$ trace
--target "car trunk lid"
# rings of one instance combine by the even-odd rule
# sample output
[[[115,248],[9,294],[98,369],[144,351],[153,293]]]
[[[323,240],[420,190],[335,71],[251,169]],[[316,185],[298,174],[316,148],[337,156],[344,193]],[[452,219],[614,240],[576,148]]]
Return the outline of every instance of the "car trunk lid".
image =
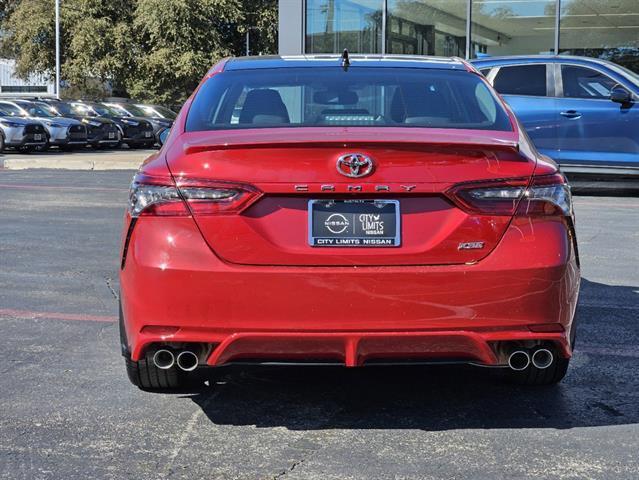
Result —
[[[167,151],[168,164],[178,184],[197,180],[233,182],[249,185],[261,192],[258,198],[239,214],[225,215],[194,214],[195,221],[210,247],[220,258],[231,263],[253,265],[362,266],[460,264],[479,261],[495,247],[510,222],[511,216],[468,213],[451,201],[446,193],[458,183],[510,178],[529,179],[535,167],[535,161],[519,152],[516,133],[414,128],[346,128],[289,128],[185,133],[184,149]],[[343,213],[344,201],[365,203],[377,200],[397,201],[399,212],[396,222],[398,246],[312,246],[313,223],[311,203],[329,201],[336,213]],[[348,178],[337,169],[337,158],[353,153],[364,155],[374,162],[374,172],[362,178]],[[375,213],[371,205],[354,206],[356,214],[348,222],[358,222],[360,213]]]

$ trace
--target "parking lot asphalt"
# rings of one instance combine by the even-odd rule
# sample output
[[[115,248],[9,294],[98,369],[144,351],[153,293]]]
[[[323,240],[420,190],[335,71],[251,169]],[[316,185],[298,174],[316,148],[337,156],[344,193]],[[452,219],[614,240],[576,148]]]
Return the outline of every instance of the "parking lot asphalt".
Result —
[[[575,199],[583,278],[578,314],[577,349],[565,381],[557,387],[527,388],[503,384],[485,369],[456,367],[343,369],[339,368],[275,368],[228,370],[218,382],[198,392],[166,395],[142,392],[128,383],[119,350],[117,329],[118,259],[120,228],[131,172],[0,171],[0,479],[274,479],[540,479],[638,479],[639,472],[639,198],[579,197]]]

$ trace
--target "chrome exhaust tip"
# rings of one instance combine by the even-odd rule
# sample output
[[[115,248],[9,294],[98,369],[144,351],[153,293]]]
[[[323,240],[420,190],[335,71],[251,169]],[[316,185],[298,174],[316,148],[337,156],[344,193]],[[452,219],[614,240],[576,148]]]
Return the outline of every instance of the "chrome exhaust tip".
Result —
[[[153,362],[156,367],[160,369],[166,370],[171,368],[175,364],[175,359],[174,354],[169,350],[165,349],[157,350],[153,356]]]
[[[535,367],[539,369],[545,369],[551,366],[554,360],[554,354],[549,350],[544,348],[540,348],[535,351],[532,356],[532,362]]]
[[[517,371],[521,371],[526,369],[530,364],[530,358],[529,354],[525,351],[521,350],[516,350],[511,353],[508,358],[508,365],[512,370]]]
[[[177,357],[177,364],[179,368],[185,371],[192,371],[196,369],[198,365],[198,358],[196,354],[190,351],[186,350],[180,353]]]

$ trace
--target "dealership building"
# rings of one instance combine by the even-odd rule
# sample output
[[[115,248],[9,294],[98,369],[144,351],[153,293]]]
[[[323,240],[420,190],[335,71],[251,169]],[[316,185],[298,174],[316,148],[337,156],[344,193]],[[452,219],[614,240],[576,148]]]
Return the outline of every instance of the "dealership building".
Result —
[[[6,59],[0,59],[0,99],[3,97],[26,96],[32,96],[51,97],[55,96],[55,85],[52,80],[43,75],[32,75],[25,79],[18,77],[15,73],[15,61]]]
[[[559,54],[582,55],[607,59],[639,72],[639,0],[279,0],[279,51],[280,55],[338,53],[346,48],[352,53],[401,54],[456,56],[470,58],[501,55]]]

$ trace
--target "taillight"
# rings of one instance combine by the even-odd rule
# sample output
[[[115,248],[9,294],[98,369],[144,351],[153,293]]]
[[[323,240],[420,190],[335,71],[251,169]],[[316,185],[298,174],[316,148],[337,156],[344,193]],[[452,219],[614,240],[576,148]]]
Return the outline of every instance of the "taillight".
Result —
[[[482,182],[457,185],[447,192],[451,200],[463,209],[471,213],[495,215],[506,215],[511,216],[515,214],[527,216],[536,215],[572,215],[572,205],[570,188],[562,174],[555,174],[533,177],[532,182],[524,178],[487,182]]]
[[[132,182],[129,197],[129,212],[132,217],[145,216],[174,216],[230,214],[239,213],[259,197],[259,191],[249,186],[226,182],[214,182],[203,180],[179,180],[177,186],[170,177],[161,177],[137,174]]]
[[[188,211],[171,178],[167,177],[151,176],[143,174],[137,174],[134,178],[130,187],[129,200],[129,212],[133,218],[144,215],[168,216],[173,216],[188,215]]]
[[[563,215],[568,216],[572,215],[572,202],[571,189],[564,176],[559,173],[533,177],[531,184],[526,194],[519,205],[517,211],[517,215]]]
[[[471,213],[498,215],[513,215],[518,204],[528,186],[529,180],[527,179],[517,179],[489,182],[483,182],[463,184],[454,187],[448,192],[448,196],[459,206],[463,209]]]

